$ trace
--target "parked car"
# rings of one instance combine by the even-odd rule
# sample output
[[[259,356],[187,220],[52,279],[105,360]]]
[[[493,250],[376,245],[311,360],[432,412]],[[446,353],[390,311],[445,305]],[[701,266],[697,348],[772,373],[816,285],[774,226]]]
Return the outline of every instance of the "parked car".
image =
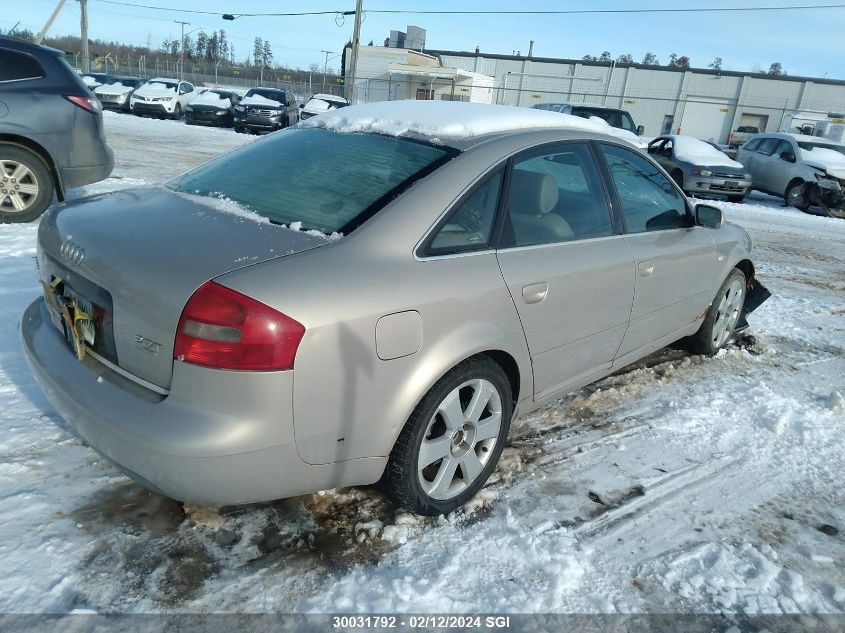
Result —
[[[97,87],[105,84],[112,83],[115,79],[113,75],[106,73],[90,72],[88,73],[82,73],[81,76],[84,83],[92,90]]]
[[[317,93],[312,96],[301,108],[300,115],[301,120],[316,116],[325,112],[348,106],[349,104],[345,98],[339,96],[327,94]]]
[[[54,193],[61,202],[67,190],[105,179],[113,169],[113,155],[106,143],[100,105],[78,75],[65,61],[62,52],[0,35],[0,223],[27,222],[39,217],[52,201]]]
[[[145,82],[143,78],[128,76],[117,76],[109,83],[100,85],[94,88],[94,93],[100,102],[103,108],[110,109],[116,109],[124,111],[130,111],[130,103],[131,97],[135,90],[142,86]]]
[[[751,179],[743,165],[729,158],[721,151],[710,144],[690,136],[676,135],[659,136],[648,145],[648,152],[688,195],[701,194],[713,194],[726,196],[730,202],[741,202],[750,191]]]
[[[535,104],[533,108],[577,116],[606,124],[609,128],[607,132],[629,142],[643,150],[647,149],[647,143],[639,138],[644,132],[644,127],[635,125],[630,113],[623,109],[608,107],[596,104],[561,102],[563,103],[549,103]]]
[[[248,132],[273,131],[296,124],[299,119],[299,109],[292,93],[283,89],[258,87],[249,90],[238,105],[234,107],[234,130],[239,133]]]
[[[715,142],[702,139],[698,139],[710,145],[724,154],[729,158],[733,160],[736,158],[737,148],[731,147],[726,144],[720,144]]]
[[[132,113],[138,116],[150,114],[177,119],[181,118],[184,109],[197,94],[195,87],[188,82],[165,78],[156,78],[150,80],[135,90],[130,98],[130,106]]]
[[[380,481],[394,502],[420,514],[438,514],[457,509],[480,489],[496,465],[513,419],[686,336],[696,351],[713,355],[729,341],[745,312],[761,301],[746,231],[725,221],[719,208],[692,204],[657,164],[634,147],[544,112],[461,102],[400,101],[351,106],[239,148],[161,186],[114,192],[52,208],[41,222],[37,256],[46,293],[27,308],[20,327],[26,356],[47,397],[74,430],[143,485],[178,499],[213,505],[240,504]]]
[[[234,107],[240,102],[240,96],[232,91],[217,89],[211,89],[203,92],[187,105],[185,109],[185,121],[187,125],[199,124],[232,127],[234,123]]]
[[[759,128],[755,126],[740,126],[728,136],[728,145],[732,147],[737,148],[749,140],[754,135],[760,132]]]
[[[767,133],[756,135],[738,150],[737,159],[751,175],[753,188],[772,195],[784,197],[786,204],[806,212],[813,205],[818,205],[826,215],[845,218],[845,145],[817,137],[782,133]]]

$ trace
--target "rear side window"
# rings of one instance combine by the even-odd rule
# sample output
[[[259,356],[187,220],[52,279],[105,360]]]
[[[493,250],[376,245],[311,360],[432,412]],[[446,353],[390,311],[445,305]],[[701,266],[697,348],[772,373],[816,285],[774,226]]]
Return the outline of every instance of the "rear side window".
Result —
[[[251,211],[274,223],[288,225],[299,222],[302,230],[316,230],[325,234],[350,232],[414,182],[456,155],[458,150],[400,138],[371,134],[343,134],[320,129],[291,129],[282,134],[274,134],[224,155],[168,183],[169,187],[183,193],[224,200],[224,204],[235,203],[233,211]]]
[[[692,226],[684,198],[659,168],[642,156],[632,151],[616,146],[602,144],[602,148],[615,185],[619,199],[623,208],[628,233],[637,233],[684,228]]]
[[[758,138],[754,138],[745,144],[744,149],[751,151],[757,151],[763,139]]]
[[[765,138],[762,142],[757,150],[761,153],[767,155],[771,155],[780,142],[781,139],[777,138]]]
[[[39,62],[33,57],[27,54],[0,48],[0,81],[12,81],[45,77],[45,73]]]
[[[612,228],[609,210],[596,166],[589,148],[583,143],[561,145],[532,152],[515,163],[511,175],[506,202],[506,222],[504,227],[501,248],[540,245],[612,235]]]
[[[478,186],[450,213],[445,222],[434,234],[424,252],[425,256],[433,256],[466,252],[488,248],[496,215],[503,177],[503,170],[499,169]]]

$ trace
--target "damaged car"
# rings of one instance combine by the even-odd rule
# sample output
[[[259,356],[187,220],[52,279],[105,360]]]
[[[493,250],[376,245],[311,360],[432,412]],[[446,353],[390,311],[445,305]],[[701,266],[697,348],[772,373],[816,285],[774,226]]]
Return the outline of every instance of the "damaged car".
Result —
[[[786,205],[808,212],[813,205],[819,207],[824,215],[845,219],[845,144],[818,137],[785,133],[757,134],[737,151],[737,161],[743,164],[751,175],[753,188],[766,193],[784,198]]]
[[[711,356],[727,345],[767,293],[756,277],[749,236],[713,206],[693,203],[653,160],[589,120],[530,109],[444,101],[400,101],[352,106],[329,112],[235,150],[163,184],[96,195],[53,206],[40,222],[36,260],[44,293],[25,310],[20,327],[26,358],[44,392],[72,429],[139,483],[172,498],[213,506],[259,502],[344,486],[379,483],[396,505],[424,515],[448,514],[475,496],[495,469],[513,420],[681,339],[694,351]]]

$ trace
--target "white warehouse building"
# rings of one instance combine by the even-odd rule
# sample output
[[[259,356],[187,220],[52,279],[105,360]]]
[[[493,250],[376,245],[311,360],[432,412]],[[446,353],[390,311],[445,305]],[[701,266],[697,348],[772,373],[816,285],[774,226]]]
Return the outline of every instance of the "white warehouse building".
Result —
[[[721,143],[726,143],[732,130],[744,125],[756,126],[762,131],[778,131],[786,115],[800,111],[840,115],[845,109],[845,81],[692,68],[686,69],[636,64],[593,62],[578,60],[423,49],[419,51],[391,47],[361,46],[354,94],[356,102],[402,99],[444,99],[488,102],[530,107],[538,103],[585,102],[626,109],[644,129],[645,137],[669,133],[682,133]],[[414,42],[424,43],[424,30],[422,36]],[[345,77],[347,87],[353,79]]]

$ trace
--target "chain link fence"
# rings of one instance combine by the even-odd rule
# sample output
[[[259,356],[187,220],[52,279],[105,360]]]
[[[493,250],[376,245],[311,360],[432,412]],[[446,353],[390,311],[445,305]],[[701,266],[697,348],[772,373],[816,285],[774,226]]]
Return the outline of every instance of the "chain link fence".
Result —
[[[164,77],[184,80],[198,86],[209,85],[219,85],[244,90],[259,86],[285,88],[306,99],[316,92],[344,96],[344,81],[335,74],[301,70],[237,65],[190,60],[182,61],[165,56],[98,56],[89,62],[90,72],[105,73],[114,75],[137,76],[144,78]],[[81,71],[81,55],[67,55],[69,63]]]

